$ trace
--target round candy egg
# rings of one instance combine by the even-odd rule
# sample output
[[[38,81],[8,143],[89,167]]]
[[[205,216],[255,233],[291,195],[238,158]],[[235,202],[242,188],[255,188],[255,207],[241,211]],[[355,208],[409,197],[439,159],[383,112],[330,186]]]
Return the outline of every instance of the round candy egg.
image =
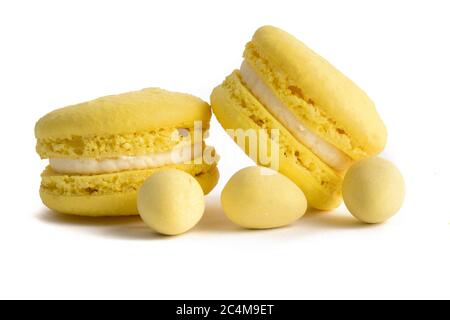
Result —
[[[343,199],[348,209],[354,217],[365,223],[381,223],[392,217],[400,208],[404,200],[405,188],[403,177],[397,168],[390,161],[377,157],[373,157],[356,162],[348,171],[345,176],[343,183]]]
[[[176,235],[184,233],[194,227],[199,221],[203,215],[205,208],[204,193],[199,183],[189,174],[179,170],[170,169],[159,171],[150,176],[140,189],[137,202],[139,214],[147,225],[152,229],[159,233],[167,235]]]
[[[248,167],[237,172],[228,182],[222,192],[221,198],[222,206],[228,218],[236,224],[242,227],[252,229],[262,229],[275,228],[287,225],[298,219],[305,213],[307,206],[307,201],[301,189],[294,183],[282,174],[266,168],[258,167]]]

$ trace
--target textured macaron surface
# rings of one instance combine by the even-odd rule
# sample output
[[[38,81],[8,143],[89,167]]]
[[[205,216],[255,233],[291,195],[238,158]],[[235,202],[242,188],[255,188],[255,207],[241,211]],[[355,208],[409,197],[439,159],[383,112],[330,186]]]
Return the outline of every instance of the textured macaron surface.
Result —
[[[53,138],[39,139],[36,148],[38,153],[43,159],[55,157],[60,158],[92,158],[96,159],[103,158],[114,157],[118,155],[125,156],[133,156],[164,152],[184,143],[192,143],[194,134],[194,128],[181,128],[172,127],[168,128],[155,129],[150,131],[125,134],[119,134],[103,136],[94,135],[86,136],[73,136],[66,138]]]
[[[49,177],[43,177],[44,183],[59,184],[63,193],[58,194],[54,189],[50,190],[43,186],[40,191],[40,195],[43,202],[46,206],[58,212],[69,214],[87,216],[113,216],[134,215],[138,215],[137,202],[137,196],[138,190],[147,178],[162,168],[155,170],[142,170],[130,172],[121,172],[108,175],[86,176],[68,176],[54,175],[50,170],[43,174]],[[200,184],[205,194],[208,194],[217,184],[219,177],[219,173],[217,167],[213,166],[204,169],[209,171],[202,170],[197,167],[186,168],[178,166],[178,168],[192,174],[199,172],[193,176]],[[71,191],[77,191],[72,188],[81,189],[81,193],[77,190],[78,195]],[[91,187],[98,188],[98,192],[94,189],[86,189]]]
[[[376,154],[382,151],[386,143],[387,135],[386,129],[372,101],[364,91],[327,61],[287,32],[272,26],[264,26],[257,30],[244,50],[244,60],[239,71],[235,71],[220,85],[213,90],[211,97],[212,108],[218,120],[225,129],[266,131],[272,146],[278,143],[279,155],[279,171],[297,184],[303,191],[308,200],[309,205],[315,208],[326,210],[334,208],[340,205],[343,176],[350,166],[356,161]],[[262,166],[270,166],[262,162],[259,156],[252,155],[248,147],[236,141],[253,160]],[[274,129],[279,131],[279,142],[270,132]]]
[[[267,110],[251,93],[242,82],[238,71],[234,71],[220,86],[215,88],[211,96],[211,101],[214,112],[222,126],[226,129],[241,129],[270,130],[274,129],[279,130],[279,146],[280,172],[289,177],[302,189],[311,205],[320,209],[331,209],[339,206],[341,197],[340,193],[342,177],[323,162],[312,152],[293,137]],[[252,159],[262,165],[258,159]]]
[[[155,88],[151,88],[138,91],[105,97],[56,110],[46,115],[37,122],[35,129],[35,133],[37,140],[37,151],[42,158],[57,157],[86,158],[100,158],[118,155],[139,155],[169,150],[176,145],[186,139],[186,134],[192,134],[195,121],[201,122],[203,131],[208,128],[211,115],[210,106],[198,98],[187,94],[175,93]]]
[[[282,102],[288,108],[305,124],[325,140],[334,145],[354,159],[359,159],[379,153],[385,146],[387,134],[386,129],[375,108],[374,104],[365,92],[328,62],[290,34],[280,29],[270,26],[266,26],[257,30],[252,39],[247,45],[244,54],[244,58],[258,74],[265,83]]]
[[[138,190],[147,177],[161,168],[157,168],[144,170],[130,170],[114,173],[91,175],[69,175],[57,173],[49,167],[42,173],[41,191],[55,195],[74,196],[93,196],[106,195],[125,192],[125,193]],[[185,164],[180,164],[164,166],[165,169],[170,168],[182,170],[194,176],[198,176],[214,169],[217,164],[196,164],[192,162]]]
[[[93,135],[104,136],[137,132],[144,132],[162,128],[179,127],[190,127],[195,120],[209,122],[211,114],[209,105],[198,98],[187,94],[175,93],[156,88],[149,88],[138,91],[103,97],[90,101],[56,110],[48,114],[39,120],[35,129],[36,138],[40,139],[51,138],[65,138],[73,136],[88,136]]]

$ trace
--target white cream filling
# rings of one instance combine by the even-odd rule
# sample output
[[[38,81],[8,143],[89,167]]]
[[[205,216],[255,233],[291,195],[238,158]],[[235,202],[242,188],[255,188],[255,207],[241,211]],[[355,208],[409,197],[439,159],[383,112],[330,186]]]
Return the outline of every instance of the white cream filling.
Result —
[[[68,174],[94,174],[109,173],[128,170],[138,170],[155,168],[167,165],[185,163],[202,156],[202,144],[190,145],[175,148],[167,152],[138,156],[121,156],[116,158],[106,159],[78,159],[56,158],[49,158],[50,167],[57,172]]]
[[[293,112],[286,107],[272,92],[261,79],[257,73],[253,69],[248,62],[244,61],[241,66],[240,71],[241,76],[246,85],[253,94],[267,109],[276,119],[286,127],[297,140],[306,146],[324,162],[333,168],[339,171],[344,171],[349,168],[352,162],[351,158],[337,148],[320,137],[304,125]]]

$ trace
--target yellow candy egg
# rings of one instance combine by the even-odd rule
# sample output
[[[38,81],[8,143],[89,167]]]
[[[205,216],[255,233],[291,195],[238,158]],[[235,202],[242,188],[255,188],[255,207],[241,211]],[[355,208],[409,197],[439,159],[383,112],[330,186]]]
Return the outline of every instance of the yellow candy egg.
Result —
[[[301,189],[293,182],[283,175],[267,168],[255,167],[248,167],[237,172],[228,182],[222,192],[221,199],[223,209],[230,220],[241,227],[252,229],[262,229],[275,228],[287,225],[300,218],[305,212],[307,208],[307,201]]]
[[[392,217],[401,207],[404,201],[405,187],[403,178],[396,166],[387,160],[377,157],[373,157],[356,162],[348,171],[345,176],[343,183],[343,197],[345,204],[354,217],[365,223],[381,223]]]
[[[159,171],[150,176],[140,189],[137,202],[139,214],[147,225],[152,229],[159,233],[166,235],[176,235],[181,234],[191,229],[199,222],[203,215],[205,208],[204,193],[199,183],[190,175],[182,171],[173,169]]]

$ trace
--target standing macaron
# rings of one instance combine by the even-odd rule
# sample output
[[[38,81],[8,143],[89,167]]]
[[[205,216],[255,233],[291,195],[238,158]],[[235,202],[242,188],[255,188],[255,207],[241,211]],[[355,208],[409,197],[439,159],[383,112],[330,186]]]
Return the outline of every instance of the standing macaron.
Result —
[[[325,60],[291,35],[275,27],[266,26],[257,30],[244,52],[244,61],[240,69],[235,71],[219,86],[212,91],[211,100],[212,108],[217,118],[225,129],[279,130],[279,171],[295,182],[303,191],[312,207],[325,210],[337,207],[341,201],[341,188],[343,175],[353,162],[379,153],[385,146],[387,134],[386,129],[371,100],[360,88]],[[255,157],[249,154],[256,161],[262,165],[267,165]]]
[[[42,200],[47,207],[62,213],[90,216],[138,215],[136,203],[137,192],[146,179],[160,169],[173,168],[185,171],[197,179],[205,193],[209,193],[218,182],[218,171],[213,157],[204,162],[204,153],[203,132],[196,132],[195,123],[200,124],[203,130],[208,129],[211,115],[210,106],[198,98],[186,94],[176,93],[154,88],[105,97],[56,110],[41,118],[36,124],[37,152],[44,159],[49,159],[50,164],[43,173],[40,192]]]

